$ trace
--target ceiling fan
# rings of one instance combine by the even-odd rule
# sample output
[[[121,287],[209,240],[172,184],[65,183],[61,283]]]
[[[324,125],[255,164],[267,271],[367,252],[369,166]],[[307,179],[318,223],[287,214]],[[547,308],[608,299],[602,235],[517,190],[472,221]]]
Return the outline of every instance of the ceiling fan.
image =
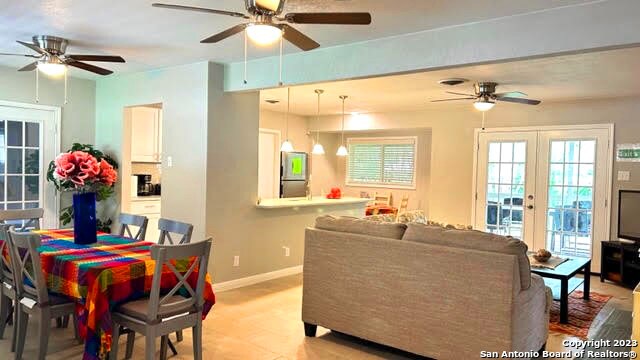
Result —
[[[538,105],[542,101],[523,98],[528,95],[518,91],[502,93],[496,93],[496,88],[498,84],[494,82],[479,82],[474,85],[475,94],[467,94],[447,91],[447,93],[457,95],[464,96],[466,97],[434,100],[431,102],[439,102],[463,100],[475,100],[474,106],[477,110],[484,111],[490,110],[494,106],[496,101],[500,101],[516,103],[528,105]]]
[[[371,14],[364,12],[337,13],[333,12],[309,13],[289,13],[282,15],[286,0],[245,0],[245,6],[248,14],[228,11],[188,6],[156,3],[152,4],[154,7],[202,12],[220,15],[225,15],[250,20],[246,23],[240,24],[202,40],[201,43],[216,43],[245,30],[248,37],[260,45],[270,45],[282,37],[304,51],[312,50],[321,46],[317,42],[297,30],[288,24],[325,24],[348,25],[369,25],[371,21]]]
[[[124,63],[125,61],[122,57],[118,56],[92,55],[66,55],[66,49],[68,44],[68,40],[63,38],[45,35],[41,36],[35,35],[32,39],[31,43],[20,41],[16,41],[20,44],[38,53],[33,55],[27,54],[22,54],[0,53],[0,55],[5,55],[31,57],[37,60],[19,69],[18,71],[30,71],[38,69],[46,74],[54,76],[65,74],[67,65],[101,75],[108,75],[113,73],[113,71],[89,64],[82,61],[111,62],[115,62]]]

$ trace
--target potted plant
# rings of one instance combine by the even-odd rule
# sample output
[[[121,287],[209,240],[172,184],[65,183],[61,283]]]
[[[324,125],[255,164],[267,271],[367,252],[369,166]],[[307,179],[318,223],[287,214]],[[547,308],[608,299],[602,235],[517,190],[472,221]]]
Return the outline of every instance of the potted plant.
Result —
[[[63,225],[68,224],[73,218],[74,224],[74,242],[80,244],[91,244],[97,241],[98,220],[96,216],[96,201],[105,200],[113,195],[115,182],[117,181],[117,163],[114,159],[98,150],[94,149],[92,145],[75,143],[69,151],[60,154],[48,165],[47,180],[53,183],[58,191],[74,191],[72,206],[62,209],[60,219]],[[100,223],[110,223],[109,220]]]

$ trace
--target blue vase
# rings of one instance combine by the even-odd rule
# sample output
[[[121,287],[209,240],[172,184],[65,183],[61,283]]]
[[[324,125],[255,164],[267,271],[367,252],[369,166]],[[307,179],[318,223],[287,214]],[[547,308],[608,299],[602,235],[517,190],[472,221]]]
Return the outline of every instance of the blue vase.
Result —
[[[93,192],[86,192],[84,193],[77,193],[73,194],[74,232],[74,243],[79,244],[92,244],[97,242],[96,205],[96,194]]]

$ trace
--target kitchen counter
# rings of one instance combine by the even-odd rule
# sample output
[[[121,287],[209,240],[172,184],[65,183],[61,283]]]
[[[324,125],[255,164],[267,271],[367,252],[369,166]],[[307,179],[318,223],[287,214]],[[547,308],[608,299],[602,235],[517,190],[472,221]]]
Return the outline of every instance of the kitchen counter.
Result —
[[[133,202],[146,201],[159,201],[161,200],[161,196],[159,195],[154,195],[150,196],[139,196],[131,197],[131,201]]]
[[[315,196],[310,200],[306,198],[289,198],[267,199],[263,199],[256,207],[260,209],[279,209],[284,208],[307,207],[341,205],[349,205],[347,204],[360,205],[364,210],[365,204],[372,200],[366,198],[346,197],[339,199],[328,199],[323,196]]]

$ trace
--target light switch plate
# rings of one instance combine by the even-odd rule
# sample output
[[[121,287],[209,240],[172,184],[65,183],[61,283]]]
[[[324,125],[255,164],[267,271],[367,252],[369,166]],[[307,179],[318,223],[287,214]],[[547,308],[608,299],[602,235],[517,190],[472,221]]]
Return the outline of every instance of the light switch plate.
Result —
[[[169,168],[173,166],[172,162],[172,158],[171,156],[167,156],[167,167],[169,167]]]
[[[630,179],[630,172],[628,171],[618,171],[618,181],[629,181]]]

